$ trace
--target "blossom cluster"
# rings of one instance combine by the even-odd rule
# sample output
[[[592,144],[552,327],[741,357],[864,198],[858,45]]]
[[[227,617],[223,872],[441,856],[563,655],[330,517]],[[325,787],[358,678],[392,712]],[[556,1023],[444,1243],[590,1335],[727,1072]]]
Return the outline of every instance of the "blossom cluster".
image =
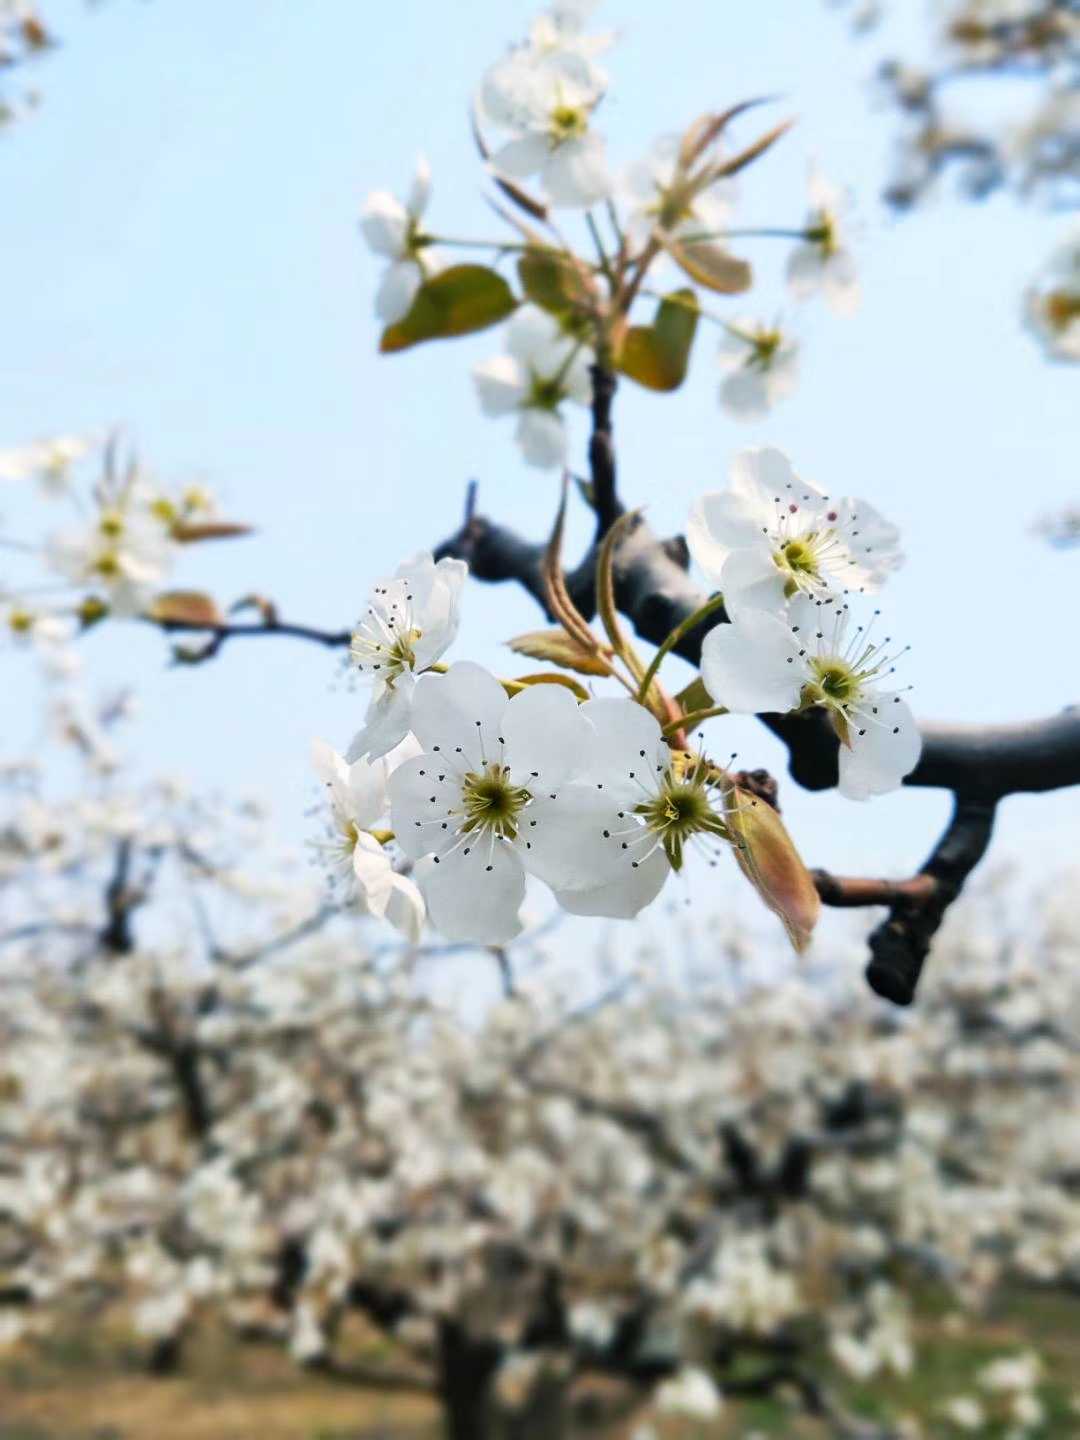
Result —
[[[320,742],[317,765],[329,790],[336,857],[344,859],[358,904],[416,937],[424,906],[434,927],[449,940],[502,945],[519,933],[528,876],[547,884],[560,908],[575,914],[630,918],[650,903],[693,850],[712,860],[720,849],[749,845],[737,785],[724,770],[690,747],[676,712],[657,702],[645,677],[632,695],[594,694],[554,673],[505,682],[470,660],[442,661],[457,636],[465,564],[421,553],[375,587],[352,641],[351,661],[372,687],[365,722],[343,757]],[[709,630],[702,652],[702,678],[716,714],[825,709],[840,740],[840,791],[857,800],[894,789],[917,762],[920,739],[909,707],[891,680],[895,652],[870,624],[854,625],[847,598],[875,592],[900,561],[897,530],[866,501],[827,496],[796,474],[782,452],[768,448],[739,454],[728,490],[704,496],[692,513],[688,537],[693,556],[722,595],[728,621]]]
[[[344,1311],[361,1302],[411,1363],[437,1366],[440,1333],[467,1317],[496,1361],[491,1383],[501,1405],[527,1411],[560,1365],[612,1370],[641,1358],[628,1336],[644,1335],[650,1359],[638,1421],[716,1417],[768,1346],[858,1384],[914,1371],[933,1341],[912,1324],[907,1287],[940,1287],[944,1307],[973,1314],[1010,1277],[1065,1289],[1076,1283],[1080,1213],[1070,1180],[1080,1159],[1080,1079],[1068,1022],[1078,1006],[1076,913],[1060,898],[1010,931],[995,918],[975,929],[978,906],[948,940],[918,1023],[830,993],[819,977],[755,980],[759,953],[733,933],[726,958],[743,983],[670,989],[657,982],[650,958],[634,982],[581,1005],[557,991],[542,967],[480,1018],[435,1005],[398,968],[381,966],[339,916],[323,936],[292,922],[309,902],[268,896],[261,859],[247,885],[229,877],[263,928],[255,964],[222,938],[208,965],[198,923],[164,897],[169,943],[90,955],[58,925],[15,940],[3,981],[0,1260],[2,1346],[23,1347],[62,1324],[75,1296],[90,1314],[106,1299],[147,1347],[182,1343],[211,1318],[288,1346],[300,1362],[332,1361]],[[1033,1353],[1002,1347],[904,1434],[952,1435],[999,1423],[1035,1438],[1046,1415],[1046,1367]],[[140,850],[201,846],[199,832],[138,828]],[[74,840],[66,859],[91,895],[99,865]],[[15,887],[47,845],[30,841],[6,880]],[[206,863],[200,883],[216,924],[215,886],[229,873]],[[555,1303],[561,1324],[547,1333],[535,1321]],[[504,1279],[507,1253],[518,1256],[514,1286]]]
[[[248,527],[221,518],[214,493],[203,483],[165,484],[133,458],[121,463],[116,440],[87,435],[62,435],[0,451],[0,492],[28,510],[27,502],[38,498],[57,518],[46,524],[41,538],[29,541],[24,533],[0,535],[5,550],[21,562],[22,578],[0,582],[0,632],[8,639],[36,650],[54,670],[70,662],[70,643],[80,631],[108,617],[150,617],[164,624],[211,624],[224,620],[212,598],[197,591],[164,589],[185,546],[245,534]]]
[[[385,349],[397,350],[427,339],[485,328],[511,313],[503,353],[473,367],[479,404],[488,416],[513,415],[524,463],[542,469],[565,467],[567,407],[592,399],[591,369],[601,358],[648,388],[670,390],[680,383],[699,318],[719,325],[720,403],[741,419],[759,419],[794,388],[799,344],[785,322],[745,312],[730,318],[706,310],[702,298],[739,296],[753,284],[752,268],[729,249],[732,238],[779,238],[793,242],[786,269],[790,295],[800,301],[820,294],[837,313],[850,314],[860,302],[848,217],[851,198],[812,167],[803,221],[786,228],[735,227],[737,196],[733,176],[778,138],[782,125],[744,153],[731,149],[725,131],[738,106],[727,115],[701,117],[680,134],[661,134],[644,154],[623,165],[614,161],[596,119],[609,89],[609,75],[600,62],[616,37],[587,28],[593,4],[577,1],[552,5],[533,20],[526,37],[484,72],[474,101],[474,126],[482,157],[499,194],[495,204],[512,228],[512,238],[488,242],[439,233],[428,218],[432,173],[422,156],[403,200],[385,189],[369,192],[361,213],[361,234],[385,266],[374,297]],[[629,324],[637,301],[653,300],[675,274],[683,287],[660,296],[662,317],[651,326]],[[454,250],[491,250],[496,269],[454,264]],[[515,256],[523,295],[516,297],[496,267]],[[579,247],[554,217],[571,224],[583,217],[586,229]],[[668,326],[664,306],[680,308],[680,323]]]

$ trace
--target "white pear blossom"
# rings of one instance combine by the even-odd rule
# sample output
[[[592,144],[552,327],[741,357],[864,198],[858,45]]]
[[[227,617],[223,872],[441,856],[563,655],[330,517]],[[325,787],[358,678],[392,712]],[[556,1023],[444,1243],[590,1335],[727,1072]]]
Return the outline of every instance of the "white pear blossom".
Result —
[[[1070,240],[1059,247],[1025,293],[1024,312],[1029,329],[1042,345],[1050,358],[1070,362],[1080,362],[1080,230]]]
[[[554,206],[586,207],[609,194],[611,186],[603,140],[591,126],[591,115],[603,96],[606,80],[580,45],[521,46],[488,70],[482,83],[480,101],[483,117],[511,136],[492,154],[493,169],[511,179],[526,179],[538,173],[545,194]]]
[[[782,615],[787,601],[800,592],[822,600],[850,591],[875,592],[901,561],[898,530],[865,501],[847,497],[832,499],[796,474],[785,454],[770,447],[741,451],[733,459],[728,490],[708,493],[694,503],[687,529],[687,541],[694,560],[723,594],[728,615],[736,616],[745,608],[766,609]]]
[[[985,1412],[979,1402],[974,1397],[959,1395],[942,1404],[942,1414],[949,1423],[959,1429],[968,1432],[982,1431],[986,1423]]]
[[[565,333],[555,318],[535,305],[524,305],[514,314],[506,329],[507,353],[474,366],[473,376],[481,406],[487,415],[517,414],[516,438],[527,463],[538,468],[558,468],[566,465],[567,439],[561,407],[566,400],[588,406],[592,393],[590,367],[593,351]]]
[[[387,781],[395,768],[416,753],[418,747],[409,737],[387,755],[375,760],[360,759],[350,764],[324,741],[314,741],[313,760],[318,774],[327,787],[335,837],[329,848],[336,871],[347,873],[356,902],[363,912],[387,920],[411,941],[419,939],[424,919],[424,902],[415,884],[406,876],[397,873],[381,839],[370,833],[382,824],[388,812]]]
[[[710,1420],[720,1416],[723,1406],[721,1393],[707,1372],[697,1367],[685,1367],[673,1377],[661,1383],[656,1392],[655,1405],[658,1412],[682,1416],[697,1420]]]
[[[786,272],[792,293],[802,300],[820,292],[834,311],[847,315],[853,314],[860,304],[860,289],[854,259],[846,240],[846,212],[850,207],[850,197],[813,168],[809,180],[810,209],[807,216],[804,239],[791,254]]]
[[[433,924],[447,939],[497,945],[513,938],[522,929],[519,916],[528,870],[556,888],[574,880],[583,829],[574,802],[563,802],[562,793],[579,775],[590,750],[591,726],[571,694],[563,686],[534,685],[510,700],[496,677],[472,662],[458,662],[444,674],[427,674],[417,681],[411,727],[424,752],[395,771],[389,783],[393,829],[403,851],[417,861],[414,872]]]
[[[917,762],[922,745],[912,712],[900,693],[883,687],[893,672],[895,655],[887,653],[888,637],[879,642],[871,638],[872,627],[851,626],[847,604],[826,604],[801,595],[792,601],[786,619],[764,611],[746,610],[730,624],[716,626],[705,637],[702,654],[702,678],[713,701],[737,713],[788,712],[814,703],[826,707],[841,742],[839,753],[839,791],[850,799],[864,799],[896,788]]]
[[[435,562],[431,554],[423,551],[400,566],[394,577],[377,583],[352,638],[350,657],[364,678],[373,685],[364,725],[351,742],[346,758],[351,762],[366,755],[377,759],[397,746],[409,732],[411,703],[416,676],[439,660],[458,634],[460,593],[468,571],[465,562],[447,557]]]
[[[792,336],[780,326],[743,317],[727,326],[719,350],[719,363],[726,376],[720,387],[720,403],[727,412],[740,419],[749,420],[760,419],[795,389],[798,377],[798,345]]]
[[[96,441],[90,437],[72,436],[59,436],[0,451],[0,481],[18,481],[26,479],[36,479],[48,493],[59,493],[65,489],[71,466],[94,448]]]
[[[89,522],[56,533],[46,542],[46,562],[73,583],[104,594],[112,613],[126,617],[140,612],[149,602],[153,589],[164,579],[172,565],[174,548],[160,522],[129,495],[106,499]]]
[[[368,195],[361,216],[361,230],[370,248],[389,262],[376,293],[375,307],[378,317],[386,324],[395,323],[408,313],[422,283],[444,267],[445,261],[420,226],[430,196],[431,176],[428,163],[422,155],[418,160],[409,192],[404,203],[388,191],[375,191]]]
[[[581,705],[581,714],[589,721],[594,735],[583,787],[562,797],[574,806],[580,822],[572,846],[573,880],[556,891],[561,906],[573,913],[630,919],[655,898],[672,872],[681,870],[687,846],[711,850],[731,837],[722,818],[723,802],[710,766],[670,750],[653,715],[631,699],[599,698]]]
[[[633,245],[644,245],[654,233],[673,241],[697,239],[701,244],[704,236],[714,237],[730,224],[734,193],[733,181],[721,181],[694,193],[686,194],[686,174],[681,162],[682,136],[670,135],[658,138],[647,155],[627,170],[622,187],[629,209],[624,228]]]

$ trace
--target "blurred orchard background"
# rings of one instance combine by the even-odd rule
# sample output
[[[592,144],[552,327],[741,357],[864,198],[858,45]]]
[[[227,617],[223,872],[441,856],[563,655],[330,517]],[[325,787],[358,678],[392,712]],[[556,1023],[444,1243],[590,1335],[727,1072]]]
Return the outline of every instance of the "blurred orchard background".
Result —
[[[374,298],[385,261],[366,247],[358,222],[370,191],[406,192],[422,151],[433,174],[429,219],[441,235],[492,234],[491,189],[470,133],[470,105],[487,67],[528,34],[533,6],[109,0],[0,0],[0,172],[3,310],[0,412],[0,1440],[300,1440],[756,1437],[1080,1436],[1080,964],[1075,788],[1005,798],[990,852],[938,934],[915,1005],[899,1010],[865,987],[866,934],[883,910],[825,911],[809,951],[794,957],[732,863],[678,877],[633,923],[566,917],[530,890],[522,939],[492,948],[400,936],[332,886],[312,738],[346,744],[366,706],[343,646],[272,634],[275,615],[331,638],[350,629],[379,577],[459,530],[471,480],[482,512],[542,540],[558,503],[558,472],[526,465],[508,424],[483,414],[470,371],[500,348],[494,331],[382,355]],[[747,99],[770,98],[732,123],[730,154],[789,117],[795,123],[737,178],[731,228],[802,228],[811,163],[851,197],[846,233],[862,296],[852,315],[790,293],[791,237],[731,239],[754,270],[751,297],[708,296],[712,310],[777,326],[798,345],[797,383],[751,419],[721,402],[720,329],[700,321],[687,382],[666,395],[620,380],[614,421],[622,497],[666,537],[745,445],[777,445],[830,494],[864,496],[900,528],[906,557],[886,597],[918,716],[980,724],[1053,716],[1076,700],[1078,254],[1080,15],[1068,0],[977,0],[751,6],[606,0],[587,27],[613,34],[602,120],[615,181],[662,135]],[[841,874],[912,876],[947,821],[948,791],[906,788],[860,806],[790,781],[785,747],[754,720],[733,718],[714,742],[779,779],[783,817],[808,864]],[[145,547],[170,599],[143,619],[99,612],[50,534],[96,515],[95,482],[132,476],[163,528]],[[461,602],[469,658],[513,674],[507,640],[544,622],[524,588],[467,583]],[[570,470],[585,473],[589,411],[565,406]],[[586,547],[593,517],[572,503],[566,546]],[[268,632],[201,649],[231,622]],[[673,689],[694,675],[675,658]]]

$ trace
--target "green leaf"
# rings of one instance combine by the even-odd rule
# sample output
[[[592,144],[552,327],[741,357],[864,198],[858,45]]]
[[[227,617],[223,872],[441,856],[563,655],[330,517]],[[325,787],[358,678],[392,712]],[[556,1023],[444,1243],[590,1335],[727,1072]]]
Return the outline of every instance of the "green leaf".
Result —
[[[611,666],[597,649],[587,649],[562,628],[523,633],[509,641],[509,647],[516,653],[561,666],[583,674],[605,676],[611,673]]]
[[[713,704],[712,698],[706,688],[703,681],[699,675],[674,697],[684,713],[690,713],[707,708]]]
[[[512,684],[519,687],[530,687],[542,684],[555,684],[570,690],[579,701],[583,702],[592,698],[584,686],[567,675],[554,672],[540,672],[531,674],[513,677]]]
[[[408,314],[383,332],[379,348],[382,353],[394,353],[429,340],[464,335],[485,329],[501,321],[515,309],[517,302],[507,281],[496,272],[484,266],[459,265],[440,272],[422,285]]]
[[[148,618],[165,625],[175,625],[199,628],[212,628],[225,623],[225,618],[213,597],[203,592],[191,590],[173,590],[159,593],[152,601],[147,612]]]
[[[699,316],[697,299],[693,290],[685,288],[664,296],[651,326],[631,326],[625,334],[617,356],[617,364],[620,371],[643,386],[660,391],[676,390],[685,378]]]
[[[752,270],[747,262],[731,255],[719,243],[704,241],[689,244],[671,240],[666,247],[675,261],[692,280],[708,289],[721,294],[736,294],[746,292],[752,285]]]
[[[574,310],[588,300],[587,291],[581,276],[570,258],[554,250],[530,248],[518,260],[518,275],[523,290],[529,299],[542,308],[557,315]]]

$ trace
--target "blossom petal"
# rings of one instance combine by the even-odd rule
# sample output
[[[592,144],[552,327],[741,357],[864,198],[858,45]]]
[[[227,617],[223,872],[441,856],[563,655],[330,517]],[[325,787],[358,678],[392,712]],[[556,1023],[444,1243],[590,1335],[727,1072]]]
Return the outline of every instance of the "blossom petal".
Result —
[[[548,141],[542,133],[530,133],[506,142],[491,156],[491,164],[495,170],[512,178],[525,179],[542,169],[549,152]]]
[[[425,751],[438,753],[471,769],[478,770],[487,762],[502,761],[501,726],[508,701],[503,687],[490,672],[473,662],[461,661],[453,664],[445,674],[426,673],[417,681],[412,713],[411,728]]]
[[[400,765],[390,778],[388,786],[391,810],[391,821],[397,843],[406,855],[414,859],[430,853],[441,853],[453,846],[459,831],[461,818],[460,809],[461,790],[459,772],[455,767],[444,764],[439,755],[424,753]]]
[[[472,373],[481,407],[485,414],[496,417],[518,410],[526,392],[526,375],[517,361],[511,355],[500,355],[474,365]]]
[[[385,324],[393,324],[403,318],[409,311],[423,280],[423,272],[415,260],[405,259],[392,263],[385,272],[376,292],[375,303],[376,314]]]
[[[372,693],[363,727],[355,735],[346,753],[346,759],[351,763],[364,756],[374,759],[382,756],[399,744],[409,732],[415,677],[410,673],[404,673],[397,677],[393,685],[377,685]]]
[[[442,857],[428,856],[418,861],[414,874],[425,900],[432,925],[448,940],[481,944],[503,944],[515,938],[522,928],[519,912],[525,893],[525,873],[515,848],[509,842],[482,838],[467,856],[462,846]]]
[[[368,913],[381,918],[385,912],[393,889],[394,874],[391,862],[382,845],[369,834],[362,832],[357,837],[353,851],[352,866],[357,898],[362,908]]]
[[[543,168],[542,181],[546,193],[553,204],[557,206],[584,208],[607,196],[611,190],[611,178],[608,171],[604,144],[600,136],[589,130],[585,135],[562,142],[550,155]]]
[[[628,822],[616,820],[616,807],[610,796],[593,785],[574,783],[562,787],[554,799],[543,796],[533,802],[523,816],[523,835],[526,847],[521,857],[526,869],[557,891],[564,889],[589,889],[612,883],[631,868],[625,855],[610,839],[613,831]]]
[[[427,910],[421,892],[410,878],[394,874],[393,887],[386,908],[384,918],[391,924],[411,943],[415,943],[420,939]]]
[[[421,154],[418,158],[406,201],[406,208],[409,214],[414,220],[420,218],[426,209],[431,194],[431,169],[425,155]]]
[[[841,745],[839,753],[839,791],[848,798],[862,800],[896,789],[917,764],[922,744],[915,719],[907,703],[896,694],[881,694],[874,697],[872,704],[856,714],[852,730],[850,746]]]
[[[578,770],[594,736],[594,731],[571,692],[558,684],[540,684],[528,687],[509,702],[502,720],[502,734],[505,741],[505,758],[515,782],[531,786],[534,779],[538,788],[548,792],[559,786]]]
[[[798,657],[799,646],[789,627],[774,615],[749,610],[729,625],[716,625],[706,636],[702,648],[701,674],[706,687],[715,702],[736,713],[786,712],[797,706],[808,673]]]
[[[570,889],[557,891],[554,896],[562,908],[573,914],[623,919],[631,919],[656,898],[671,872],[670,865],[662,849],[658,847],[648,858],[635,867],[627,862],[624,874],[614,881],[591,889]]]
[[[737,418],[745,420],[759,419],[766,415],[770,407],[770,398],[765,376],[760,372],[743,369],[729,375],[720,386],[720,402],[724,409]]]
[[[372,250],[391,259],[399,259],[404,252],[409,220],[404,206],[390,192],[378,191],[369,194],[361,215],[360,225],[363,236]]]
[[[724,564],[720,585],[729,617],[736,619],[747,609],[768,611],[782,617],[785,607],[785,578],[775,562],[769,544],[734,551]]]
[[[567,440],[564,423],[558,412],[533,408],[522,410],[516,429],[516,437],[526,463],[537,468],[548,469],[566,466]]]
[[[642,706],[629,699],[602,698],[589,701],[581,706],[581,712],[594,728],[595,738],[586,769],[589,778],[607,797],[614,808],[634,806],[656,789],[656,775],[666,769],[668,761],[667,748],[655,717]]]

